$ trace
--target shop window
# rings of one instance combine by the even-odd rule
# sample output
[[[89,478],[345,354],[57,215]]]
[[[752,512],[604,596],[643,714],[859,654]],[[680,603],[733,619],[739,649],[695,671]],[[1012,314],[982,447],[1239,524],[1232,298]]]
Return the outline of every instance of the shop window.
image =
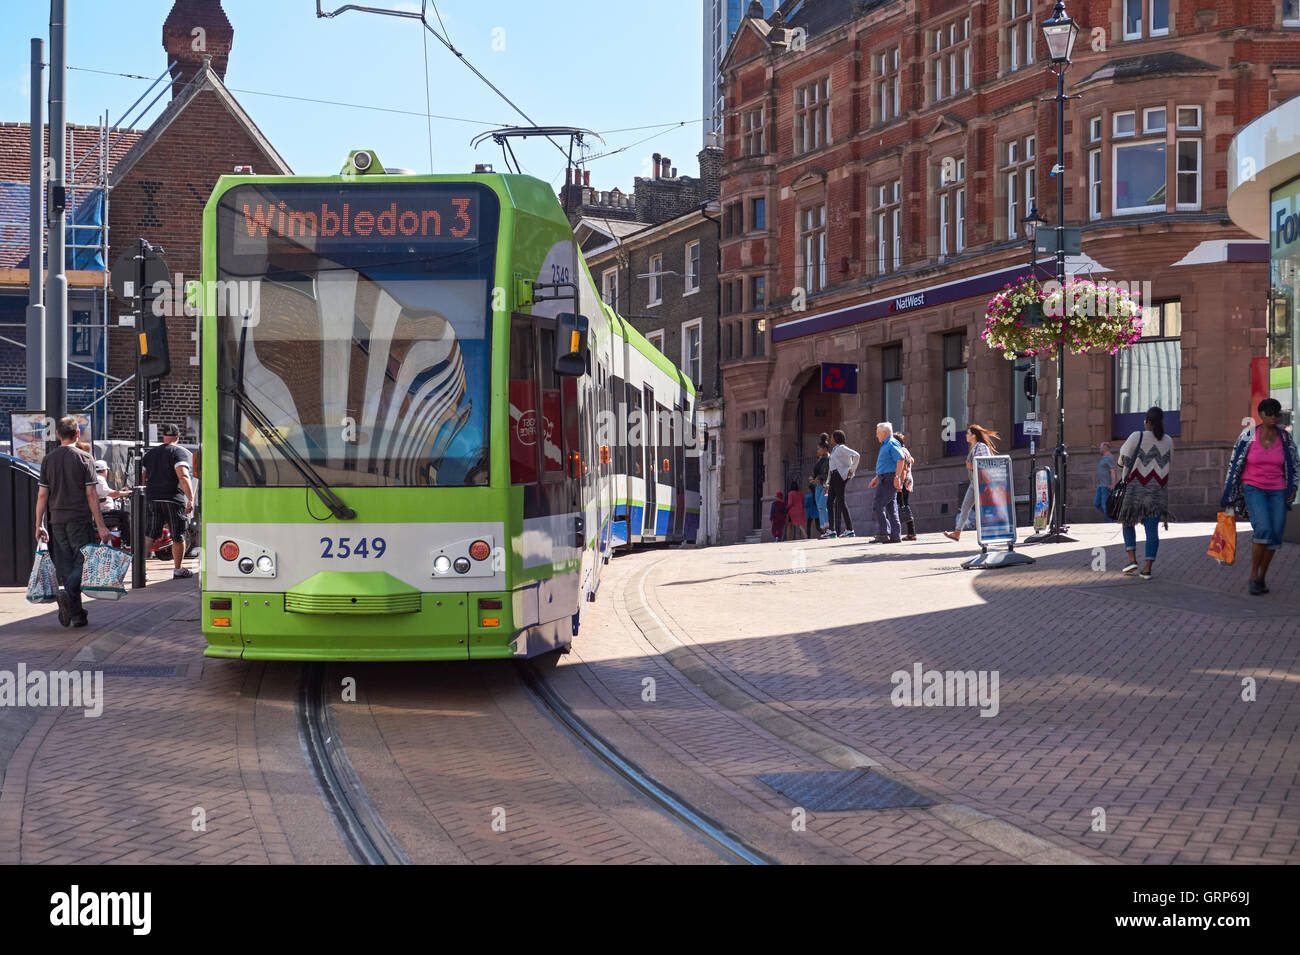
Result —
[[[965,215],[966,203],[965,186],[966,160],[948,157],[938,168],[939,183],[936,193],[938,227],[939,231],[938,254],[942,257],[963,251],[965,243]]]
[[[1181,375],[1181,304],[1179,300],[1154,303],[1143,308],[1142,340],[1129,347],[1121,350],[1115,359],[1115,403],[1113,419],[1113,437],[1126,438],[1134,431],[1141,430],[1146,411],[1153,405],[1163,408],[1165,429],[1171,435],[1180,435]]]
[[[883,415],[881,419],[890,421],[896,431],[905,433],[903,409],[904,405],[904,385],[902,373],[902,344],[884,346],[881,350],[882,405]]]
[[[765,212],[765,198],[753,198],[750,203],[750,231],[761,231],[766,229]]]
[[[944,440],[944,451],[945,455],[966,454],[965,431],[968,425],[968,381],[967,377],[968,345],[965,330],[944,335],[942,343],[944,369],[943,376],[944,419],[945,432],[950,426],[953,440]]]

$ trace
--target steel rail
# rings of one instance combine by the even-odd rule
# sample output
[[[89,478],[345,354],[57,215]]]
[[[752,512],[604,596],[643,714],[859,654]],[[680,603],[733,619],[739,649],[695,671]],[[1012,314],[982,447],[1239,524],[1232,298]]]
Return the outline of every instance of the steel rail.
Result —
[[[779,862],[750,845],[722,824],[696,809],[679,796],[661,784],[635,763],[626,757],[577,715],[561,697],[549,686],[531,663],[519,661],[518,671],[523,683],[549,714],[553,716],[566,731],[617,774],[654,803],[663,811],[743,863],[754,865],[773,865]]]
[[[309,766],[317,781],[324,801],[353,857],[358,863],[372,865],[412,864],[396,838],[386,826],[345,753],[324,695],[324,664],[308,663],[303,668],[298,687],[297,711],[300,739],[305,749]]]

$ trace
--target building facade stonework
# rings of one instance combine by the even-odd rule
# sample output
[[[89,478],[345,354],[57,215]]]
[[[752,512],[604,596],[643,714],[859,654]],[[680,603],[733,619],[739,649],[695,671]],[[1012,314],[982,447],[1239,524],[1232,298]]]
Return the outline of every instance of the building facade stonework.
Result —
[[[1016,460],[1017,493],[1027,491],[1024,373],[980,340],[987,300],[1031,269],[1023,219],[1034,206],[1047,223],[1057,222],[1055,83],[1039,23],[1047,14],[1022,0],[961,4],[943,0],[813,1],[784,3],[771,18],[746,17],[724,60],[726,107],[721,211],[722,372],[727,401],[721,537],[737,541],[762,525],[760,501],[793,478],[806,479],[818,433],[840,427],[868,462],[875,460],[874,422],[892,418],[918,460],[913,508],[921,531],[951,527],[965,480],[963,429],[971,421],[1000,432]],[[1170,500],[1180,518],[1212,515],[1232,439],[1251,412],[1252,370],[1266,351],[1267,247],[1232,224],[1226,213],[1226,149],[1235,129],[1300,88],[1300,30],[1282,24],[1283,2],[1197,10],[1175,0],[1145,0],[1141,22],[1125,16],[1122,0],[1096,0],[1068,9],[1082,29],[1068,73],[1064,144],[1065,222],[1082,230],[1082,253],[1067,256],[1067,274],[1125,282],[1148,294],[1144,341],[1118,354],[1068,355],[1064,379],[1070,520],[1101,520],[1091,507],[1098,442],[1128,437],[1153,403],[1165,408],[1176,448]],[[1038,413],[1047,426],[1038,451],[1040,464],[1056,443],[1055,362],[1043,360]],[[857,394],[822,395],[818,370],[828,360],[858,365]],[[857,521],[868,520],[866,479],[850,483],[848,501]],[[1040,252],[1038,276],[1053,278],[1054,256]]]

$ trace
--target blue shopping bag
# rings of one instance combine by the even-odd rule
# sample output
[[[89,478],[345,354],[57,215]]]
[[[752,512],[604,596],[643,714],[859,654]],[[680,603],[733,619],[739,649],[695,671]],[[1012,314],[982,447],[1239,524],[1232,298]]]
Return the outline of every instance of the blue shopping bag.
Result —
[[[106,544],[92,543],[81,547],[83,557],[82,594],[95,598],[114,600],[119,599],[126,594],[124,579],[131,565],[131,556]]]
[[[26,597],[29,602],[40,604],[54,602],[58,592],[57,576],[53,562],[45,545],[40,543],[37,548]]]

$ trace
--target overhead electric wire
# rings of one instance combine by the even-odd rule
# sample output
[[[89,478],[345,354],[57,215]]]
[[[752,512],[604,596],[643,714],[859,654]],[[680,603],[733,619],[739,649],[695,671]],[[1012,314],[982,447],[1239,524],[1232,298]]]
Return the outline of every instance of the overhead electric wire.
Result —
[[[348,108],[412,116],[427,116],[438,119],[492,127],[506,125],[498,121],[488,121],[395,108],[315,98],[243,88],[227,87],[231,92]],[[70,66],[66,69],[134,79],[153,80],[156,78],[120,72]]]
[[[422,46],[424,62],[426,100],[426,117],[431,112],[431,101],[427,44],[427,35],[422,33]],[[430,116],[427,120],[427,130],[430,174],[434,173],[434,164],[432,142],[432,120]]]

